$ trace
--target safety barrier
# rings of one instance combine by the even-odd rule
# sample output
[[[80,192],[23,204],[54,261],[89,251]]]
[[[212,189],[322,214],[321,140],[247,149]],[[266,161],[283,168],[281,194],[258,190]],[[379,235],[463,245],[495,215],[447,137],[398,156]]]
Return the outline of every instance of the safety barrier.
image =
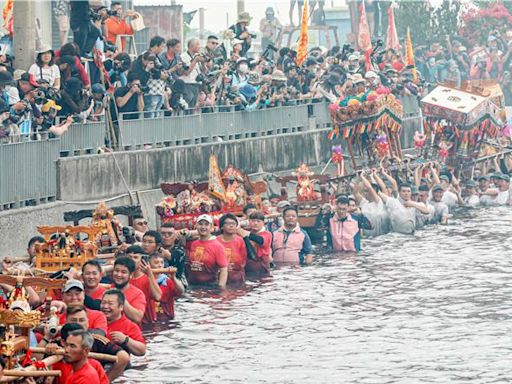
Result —
[[[57,139],[50,139],[52,140],[24,142],[0,145],[0,198],[0,210],[16,208],[22,206],[35,205],[55,200],[56,194],[56,161],[59,156],[60,141]]]
[[[119,120],[119,129],[122,149],[126,150],[139,148],[146,145],[155,146],[170,146],[245,139],[303,131],[311,129],[324,129],[332,126],[327,103],[308,103],[292,106],[271,108],[248,112],[236,111],[227,107],[219,107],[210,113],[187,114],[179,116],[132,120]],[[56,168],[55,161],[62,155],[70,156],[92,152],[104,143],[106,122],[93,122],[82,124],[73,124],[65,134],[56,139],[0,144],[0,210],[32,205],[55,200],[56,196]],[[415,99],[411,98],[404,102],[405,116],[403,120],[402,141],[402,148],[412,147],[414,131],[421,128],[421,118]]]
[[[217,140],[233,140],[299,131],[308,128],[308,105],[304,105],[270,108],[250,112],[238,111],[228,108],[218,107],[214,112],[147,119],[127,120],[120,119],[119,123],[122,145],[123,149],[132,149],[147,145],[166,146],[209,142]]]
[[[96,153],[97,148],[103,146],[105,141],[105,135],[106,129],[105,122],[88,122],[83,124],[72,124],[69,128],[67,132],[60,137],[60,149],[61,155],[66,156],[80,155],[90,153]]]

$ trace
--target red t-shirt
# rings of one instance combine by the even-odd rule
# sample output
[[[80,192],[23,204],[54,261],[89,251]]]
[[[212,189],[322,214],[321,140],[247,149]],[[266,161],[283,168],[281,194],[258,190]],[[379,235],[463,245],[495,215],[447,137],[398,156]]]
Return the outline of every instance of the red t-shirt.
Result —
[[[219,268],[224,268],[228,266],[228,261],[223,246],[214,238],[207,240],[195,240],[187,244],[186,248],[188,252],[188,255],[186,263],[187,277],[190,284],[207,284],[216,283]]]
[[[179,297],[180,293],[177,291],[176,286],[172,278],[166,280],[167,285],[165,286],[160,285],[160,290],[161,288],[162,294],[160,305],[161,312],[166,318],[174,319],[175,315],[174,308],[175,298]]]
[[[102,330],[106,335],[107,331],[107,321],[105,316],[102,312],[86,308],[87,315],[89,323],[89,329],[98,329]],[[66,313],[64,313],[59,315],[60,324],[63,325],[66,323]]]
[[[226,256],[228,260],[228,283],[232,283],[237,284],[245,281],[245,266],[247,262],[247,252],[243,238],[239,236],[235,236],[232,240],[228,241],[224,241],[220,235],[217,239],[222,246],[224,247]]]
[[[141,342],[145,344],[145,340],[143,336],[140,328],[137,324],[130,320],[123,314],[120,319],[114,321],[108,324],[108,331],[107,336],[112,342],[111,336],[111,332],[117,331],[122,333],[134,340]]]
[[[136,309],[145,313],[146,307],[146,298],[143,292],[138,288],[132,284],[128,284],[122,291],[125,296],[125,300],[132,306]],[[116,288],[113,284],[111,288]]]
[[[101,300],[105,291],[107,291],[102,286],[98,286],[96,290],[90,293],[85,292],[88,296],[95,300]]]
[[[257,260],[252,260],[248,259],[246,266],[246,272],[251,273],[263,275],[268,275],[270,272],[271,250],[272,238],[272,234],[267,231],[263,231],[256,234],[262,237],[264,241],[262,246],[252,241],[252,244],[256,250]]]
[[[132,278],[130,281],[130,285],[134,286],[141,290],[145,297],[146,302],[144,316],[142,322],[146,324],[150,324],[156,320],[156,302],[152,299],[152,295],[148,276],[144,275],[144,274],[137,278]]]
[[[93,359],[88,359],[88,362],[74,373],[71,364],[62,361],[57,363],[52,366],[52,369],[61,371],[61,376],[56,378],[57,379],[56,384],[109,384],[109,381],[101,364],[97,361]]]

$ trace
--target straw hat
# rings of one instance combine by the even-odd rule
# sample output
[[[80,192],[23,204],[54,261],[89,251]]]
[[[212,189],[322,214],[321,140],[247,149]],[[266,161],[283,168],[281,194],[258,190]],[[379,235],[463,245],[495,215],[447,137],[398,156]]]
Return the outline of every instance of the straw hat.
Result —
[[[272,74],[272,80],[277,81],[285,81],[289,80],[287,78],[281,70],[274,70]]]
[[[251,19],[250,14],[247,12],[243,12],[239,14],[238,17],[237,23],[246,22],[246,23],[250,23]]]

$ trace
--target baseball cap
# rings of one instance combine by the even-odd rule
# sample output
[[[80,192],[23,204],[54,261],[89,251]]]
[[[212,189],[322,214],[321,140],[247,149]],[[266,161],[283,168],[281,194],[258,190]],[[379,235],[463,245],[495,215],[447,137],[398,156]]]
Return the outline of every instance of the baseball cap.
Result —
[[[501,174],[498,176],[497,177],[502,180],[504,180],[510,182],[510,176],[506,174],[502,174],[504,173]]]
[[[367,79],[373,78],[377,78],[379,77],[376,72],[372,71],[369,71],[363,76]]]
[[[445,175],[442,175],[438,178],[441,180],[443,180],[449,182],[449,177]]]
[[[478,181],[483,180],[489,181],[490,179],[491,178],[487,175],[483,175],[479,177],[478,180]]]
[[[98,83],[94,83],[91,88],[91,92],[94,94],[100,94],[104,95],[105,94],[105,90],[104,86]]]
[[[210,224],[213,224],[213,219],[210,215],[204,214],[202,214],[196,218],[196,223],[199,223],[201,221],[206,221]]]
[[[433,192],[440,191],[438,190],[444,191],[443,187],[439,184],[437,184],[433,186],[432,189]]]
[[[414,195],[419,194],[419,190],[417,186],[412,186],[411,189],[411,194]]]
[[[276,207],[282,209],[288,206],[291,206],[290,202],[286,201],[288,200],[284,200],[277,203]]]
[[[466,187],[471,188],[473,188],[477,186],[477,183],[473,180],[468,180],[466,183]]]
[[[81,281],[72,279],[67,281],[63,289],[64,294],[65,293],[69,291],[69,290],[73,288],[77,288],[83,291],[84,289],[83,283]]]

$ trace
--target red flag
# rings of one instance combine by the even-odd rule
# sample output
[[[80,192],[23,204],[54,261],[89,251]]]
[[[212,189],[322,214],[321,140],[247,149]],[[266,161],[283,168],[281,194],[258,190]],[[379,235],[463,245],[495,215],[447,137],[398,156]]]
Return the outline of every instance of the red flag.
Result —
[[[386,40],[386,49],[393,49],[399,51],[401,48],[397,34],[394,16],[394,11],[395,5],[391,4],[387,10],[388,16],[388,26]]]
[[[372,49],[371,40],[371,36],[369,26],[367,21],[365,8],[364,1],[361,1],[360,8],[360,18],[358,32],[358,40],[357,38],[359,49],[364,52],[368,52]]]

